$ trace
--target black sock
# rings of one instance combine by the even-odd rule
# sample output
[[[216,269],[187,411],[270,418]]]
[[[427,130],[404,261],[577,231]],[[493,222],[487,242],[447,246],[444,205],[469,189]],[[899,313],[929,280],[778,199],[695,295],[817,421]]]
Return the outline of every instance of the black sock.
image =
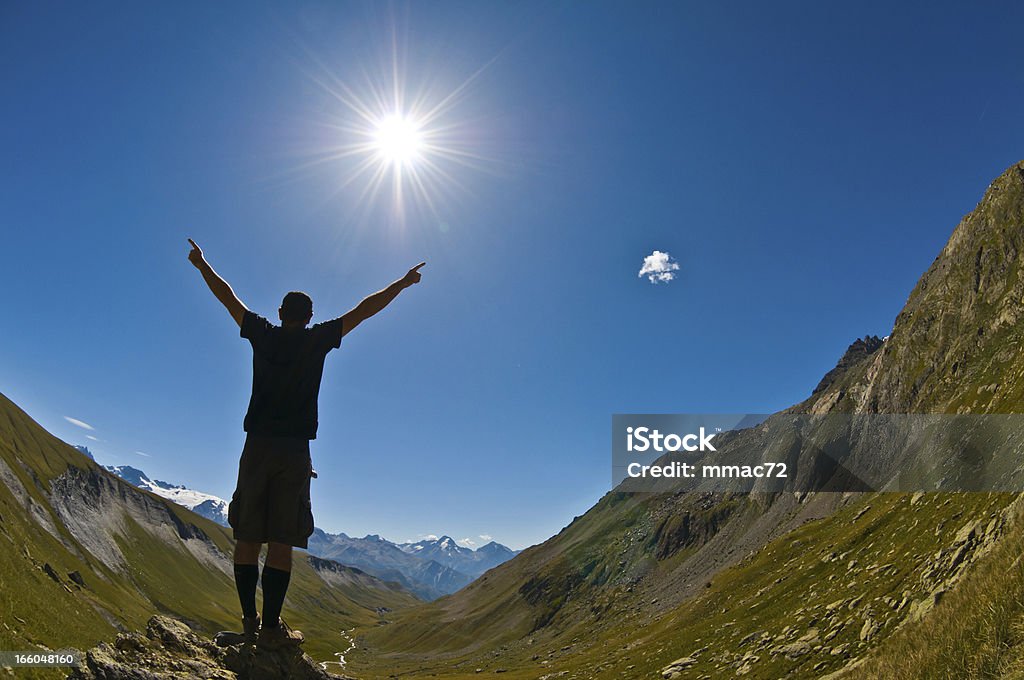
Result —
[[[273,627],[277,625],[290,580],[290,571],[279,570],[265,565],[262,572],[263,604],[263,622],[266,627]]]
[[[252,564],[235,564],[234,565],[234,573],[237,591],[244,617],[253,617],[257,616],[256,601],[256,590],[259,577],[259,570],[258,565]]]

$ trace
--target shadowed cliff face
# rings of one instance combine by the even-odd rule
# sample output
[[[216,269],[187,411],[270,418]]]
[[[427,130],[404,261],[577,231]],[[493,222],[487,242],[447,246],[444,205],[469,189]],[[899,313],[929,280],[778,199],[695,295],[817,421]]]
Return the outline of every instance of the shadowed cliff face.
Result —
[[[177,540],[202,563],[227,575],[232,575],[231,560],[201,528],[180,518],[171,506],[154,496],[144,493],[125,484],[96,467],[84,468],[70,466],[50,483],[49,501],[60,523],[67,528],[76,541],[108,566],[123,573],[128,569],[128,562],[117,540],[130,530],[125,525],[134,521],[154,536],[161,536],[166,541]]]

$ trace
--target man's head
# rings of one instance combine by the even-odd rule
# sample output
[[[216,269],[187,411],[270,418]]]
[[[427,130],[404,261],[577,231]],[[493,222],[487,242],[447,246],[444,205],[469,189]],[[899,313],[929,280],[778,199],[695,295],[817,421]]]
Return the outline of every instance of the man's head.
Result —
[[[279,309],[279,317],[283,325],[304,327],[309,323],[312,317],[313,307],[312,300],[306,293],[298,291],[293,291],[286,294]]]

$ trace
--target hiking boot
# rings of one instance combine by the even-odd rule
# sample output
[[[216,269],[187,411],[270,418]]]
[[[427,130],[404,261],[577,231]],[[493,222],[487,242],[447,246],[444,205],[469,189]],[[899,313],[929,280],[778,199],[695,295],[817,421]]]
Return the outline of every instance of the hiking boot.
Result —
[[[260,630],[256,643],[259,648],[270,650],[276,650],[286,648],[296,648],[304,642],[304,636],[300,631],[291,629],[279,617],[277,626],[270,626],[264,625]]]
[[[214,637],[215,644],[220,647],[224,647],[242,644],[253,644],[257,642],[260,625],[260,618],[258,614],[254,617],[243,617],[243,632],[229,631],[220,631]]]

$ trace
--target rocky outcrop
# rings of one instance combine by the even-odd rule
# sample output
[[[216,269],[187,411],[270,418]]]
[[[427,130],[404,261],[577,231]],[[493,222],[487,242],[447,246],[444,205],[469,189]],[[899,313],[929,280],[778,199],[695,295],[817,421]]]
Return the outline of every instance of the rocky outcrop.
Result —
[[[832,385],[853,366],[859,363],[882,347],[884,341],[876,335],[870,335],[854,341],[847,349],[835,367],[823,376],[821,380],[811,393],[818,394]]]
[[[279,680],[285,678],[297,680],[351,680],[345,676],[328,673],[308,656],[297,650],[265,651],[244,645],[222,649],[194,633],[183,622],[164,616],[153,616],[148,623],[146,633],[120,634],[113,644],[103,643],[88,652],[84,664],[67,677],[71,680],[178,680],[185,678],[236,680]]]
[[[661,518],[656,526],[651,540],[655,547],[654,553],[657,560],[667,559],[687,547],[706,544],[730,518],[737,506],[731,503],[720,503],[713,505],[706,501],[707,508],[702,509],[698,508],[677,513],[668,514]]]
[[[682,678],[689,668],[691,668],[697,661],[696,657],[691,656],[687,657],[683,657],[674,661],[663,669],[660,673],[665,680],[675,680],[678,678]]]

